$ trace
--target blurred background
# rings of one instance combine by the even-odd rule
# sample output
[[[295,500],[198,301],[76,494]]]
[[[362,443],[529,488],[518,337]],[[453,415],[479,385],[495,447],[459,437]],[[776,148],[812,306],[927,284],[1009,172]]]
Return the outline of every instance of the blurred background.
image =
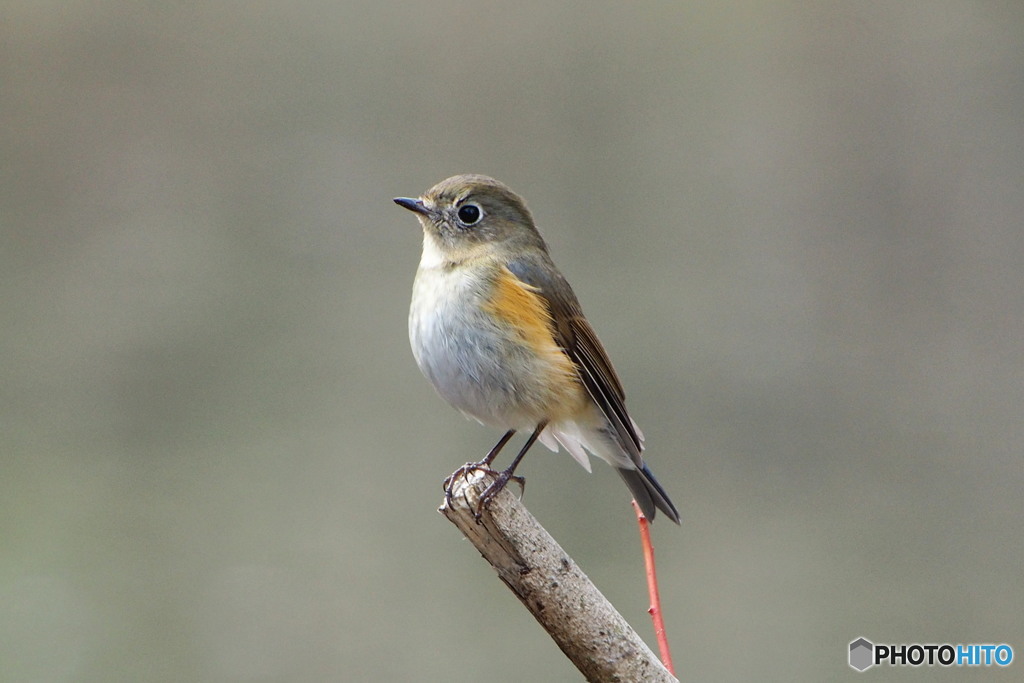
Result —
[[[463,418],[434,395],[409,354],[405,318],[422,236],[415,218],[391,203],[462,171],[492,174],[526,197],[551,248],[616,363],[647,441],[649,462],[682,511],[682,529],[659,519],[653,524],[668,630],[682,678],[698,680],[822,680],[857,675],[847,667],[847,643],[860,636],[882,643],[1008,643],[1024,658],[1024,463],[1024,4],[1017,2],[716,3],[697,5],[451,2],[111,2],[5,2],[0,28],[0,354],[0,678],[6,681],[469,681],[578,680],[578,674],[453,526],[437,514],[443,478],[460,463],[482,456],[501,434]],[[636,523],[619,477],[599,462],[589,476],[567,457],[536,448],[525,461],[526,504],[653,646]]]

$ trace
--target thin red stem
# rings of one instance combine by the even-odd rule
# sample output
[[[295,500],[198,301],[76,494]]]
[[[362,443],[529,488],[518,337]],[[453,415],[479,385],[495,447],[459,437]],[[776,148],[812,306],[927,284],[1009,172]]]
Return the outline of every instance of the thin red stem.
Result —
[[[659,650],[660,657],[667,670],[675,676],[675,671],[665,630],[658,587],[653,546],[651,540],[649,522],[634,500],[633,506],[637,516],[643,551],[650,604],[648,611],[651,616]]]

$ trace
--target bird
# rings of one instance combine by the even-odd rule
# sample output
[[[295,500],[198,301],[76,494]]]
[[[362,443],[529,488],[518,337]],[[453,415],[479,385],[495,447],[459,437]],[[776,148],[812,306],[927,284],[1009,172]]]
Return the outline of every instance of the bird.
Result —
[[[679,512],[643,458],[644,436],[626,408],[623,386],[606,352],[585,315],[571,286],[556,266],[524,200],[504,184],[486,175],[466,174],[446,178],[418,197],[397,197],[392,201],[417,215],[423,230],[422,252],[413,287],[408,323],[410,342],[417,365],[440,396],[466,416],[507,431],[482,460],[464,466],[469,469],[485,469],[498,475],[480,498],[478,511],[511,480],[524,481],[513,473],[525,454],[537,440],[556,453],[561,446],[590,473],[589,453],[606,461],[619,473],[644,515],[653,521],[658,510],[679,525]],[[498,473],[490,467],[503,447],[521,429],[531,434],[508,468]],[[450,478],[445,483],[450,498]]]

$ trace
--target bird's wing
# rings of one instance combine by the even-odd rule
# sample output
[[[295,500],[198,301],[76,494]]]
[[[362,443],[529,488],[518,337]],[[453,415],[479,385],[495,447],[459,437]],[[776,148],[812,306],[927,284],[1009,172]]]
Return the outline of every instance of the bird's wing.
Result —
[[[505,267],[520,280],[533,288],[544,300],[550,312],[553,338],[573,362],[588,393],[602,412],[624,450],[639,469],[643,465],[642,452],[643,440],[624,405],[625,394],[621,383],[599,339],[584,315],[576,297],[565,278],[561,276],[545,254],[537,254],[510,260]]]

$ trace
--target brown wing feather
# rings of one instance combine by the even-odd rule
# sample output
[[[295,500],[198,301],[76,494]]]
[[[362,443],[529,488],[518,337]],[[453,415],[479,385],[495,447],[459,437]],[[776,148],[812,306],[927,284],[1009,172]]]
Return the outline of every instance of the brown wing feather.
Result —
[[[625,394],[621,383],[603,347],[583,313],[571,288],[553,266],[543,268],[541,263],[527,261],[508,263],[509,270],[524,282],[534,287],[548,306],[551,316],[554,338],[576,365],[580,377],[589,394],[608,421],[624,450],[639,468],[644,464],[641,456],[642,442],[624,405]]]
[[[583,317],[572,319],[571,324],[576,333],[574,337],[575,344],[568,350],[570,356],[576,363],[589,393],[614,429],[623,448],[639,468],[644,463],[641,456],[642,442],[624,405],[624,391],[607,355],[592,328]]]

